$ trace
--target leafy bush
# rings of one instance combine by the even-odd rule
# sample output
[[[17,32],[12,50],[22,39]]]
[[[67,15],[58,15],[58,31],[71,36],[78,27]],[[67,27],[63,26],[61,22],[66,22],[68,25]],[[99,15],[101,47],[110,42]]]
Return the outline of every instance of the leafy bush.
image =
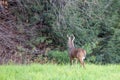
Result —
[[[67,51],[60,51],[56,50],[54,51],[50,51],[48,54],[49,59],[51,60],[55,60],[56,62],[61,64],[62,63],[68,63],[69,61],[69,57]]]
[[[23,12],[21,13],[16,11],[16,15],[21,18],[22,21],[26,21],[30,24],[29,27],[35,27],[32,25],[38,25],[39,27],[37,32],[35,32],[41,35],[35,35],[36,37],[31,36],[33,38],[31,42],[35,42],[38,44],[42,42],[41,40],[46,41],[48,37],[50,40],[51,38],[50,43],[54,45],[54,47],[62,47],[64,50],[67,49],[67,39],[66,35],[69,34],[74,34],[76,38],[75,39],[75,46],[84,48],[87,52],[88,57],[87,58],[88,61],[95,63],[120,63],[119,46],[120,38],[119,34],[120,26],[119,20],[120,21],[120,13],[119,9],[120,5],[120,1],[118,0],[88,0],[84,3],[83,0],[36,0],[32,1],[20,0],[22,5],[23,5],[22,8]],[[51,59],[55,58],[55,60],[59,63],[64,62],[62,63],[66,63],[68,59],[67,54],[67,52],[52,51],[48,54]]]

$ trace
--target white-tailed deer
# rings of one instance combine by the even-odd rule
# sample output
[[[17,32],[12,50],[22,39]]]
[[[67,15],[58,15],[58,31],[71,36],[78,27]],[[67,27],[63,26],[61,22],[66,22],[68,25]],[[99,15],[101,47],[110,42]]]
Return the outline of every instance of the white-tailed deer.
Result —
[[[86,51],[84,49],[80,48],[75,48],[74,46],[74,42],[75,38],[74,35],[68,36],[67,34],[68,40],[68,51],[70,59],[70,64],[72,64],[73,59],[76,58],[80,61],[81,65],[85,68],[84,60],[86,56]]]

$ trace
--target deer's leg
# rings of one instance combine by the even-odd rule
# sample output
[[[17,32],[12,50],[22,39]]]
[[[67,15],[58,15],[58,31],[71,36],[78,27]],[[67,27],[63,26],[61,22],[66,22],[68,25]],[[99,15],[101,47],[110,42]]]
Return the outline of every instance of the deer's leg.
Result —
[[[78,63],[78,59],[76,57],[75,62],[77,65]]]
[[[83,60],[83,66],[85,69],[85,64]]]
[[[85,69],[85,64],[82,58],[79,58],[81,64]]]
[[[70,64],[71,66],[73,62],[73,58],[71,57],[70,57]]]

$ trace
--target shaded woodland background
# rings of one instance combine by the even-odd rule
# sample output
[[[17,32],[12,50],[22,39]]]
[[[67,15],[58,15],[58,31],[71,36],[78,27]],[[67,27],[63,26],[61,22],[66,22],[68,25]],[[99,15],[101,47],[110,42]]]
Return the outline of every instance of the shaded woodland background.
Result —
[[[34,63],[32,62],[43,63],[49,62],[56,63],[67,63],[69,60],[67,54],[67,39],[66,35],[69,34],[74,34],[76,38],[75,41],[75,46],[84,48],[87,52],[87,57],[86,61],[89,62],[98,64],[115,63],[120,63],[120,0],[4,0],[0,1],[0,64],[6,64],[12,63],[23,64]]]

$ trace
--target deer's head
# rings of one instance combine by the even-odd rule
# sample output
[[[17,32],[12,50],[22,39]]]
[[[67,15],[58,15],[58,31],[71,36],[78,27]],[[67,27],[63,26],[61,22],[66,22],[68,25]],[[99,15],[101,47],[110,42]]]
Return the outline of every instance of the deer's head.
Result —
[[[70,35],[67,35],[68,41],[68,47],[70,48],[74,48],[74,40],[75,38],[73,34],[72,35],[68,36]]]

